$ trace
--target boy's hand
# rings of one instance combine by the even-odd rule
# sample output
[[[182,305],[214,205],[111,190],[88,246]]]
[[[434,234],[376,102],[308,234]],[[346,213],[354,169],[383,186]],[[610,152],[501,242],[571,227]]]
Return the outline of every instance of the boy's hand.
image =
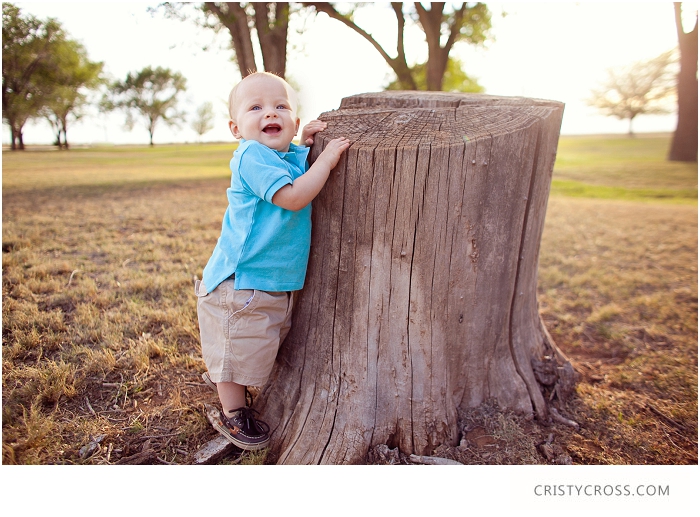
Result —
[[[336,166],[342,154],[350,145],[350,142],[347,138],[341,137],[330,141],[319,156],[316,161],[321,161],[325,163],[329,170]]]
[[[313,120],[303,127],[301,135],[300,143],[303,145],[313,145],[313,135],[318,132],[326,129],[327,125],[326,123],[319,120]]]

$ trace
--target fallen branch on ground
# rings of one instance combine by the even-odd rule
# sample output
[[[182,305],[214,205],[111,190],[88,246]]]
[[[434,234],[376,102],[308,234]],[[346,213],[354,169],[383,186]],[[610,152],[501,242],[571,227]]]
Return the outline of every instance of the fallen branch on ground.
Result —
[[[452,460],[445,458],[438,457],[422,456],[411,454],[408,459],[413,463],[428,465],[463,465],[462,463]]]
[[[578,429],[580,424],[572,420],[568,419],[564,417],[554,408],[550,406],[550,414],[552,418],[555,422],[563,424]]]

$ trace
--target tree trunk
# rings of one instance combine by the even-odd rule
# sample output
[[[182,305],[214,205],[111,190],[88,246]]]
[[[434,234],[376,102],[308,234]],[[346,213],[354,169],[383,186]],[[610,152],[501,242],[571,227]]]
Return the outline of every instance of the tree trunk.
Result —
[[[669,154],[669,160],[674,161],[697,162],[698,156],[698,81],[697,77],[698,63],[698,29],[697,18],[694,29],[689,33],[684,33],[681,18],[681,3],[674,3],[680,52],[680,69],[678,77],[678,118],[677,127],[674,133]]]
[[[257,66],[255,62],[253,46],[247,14],[244,7],[238,2],[225,2],[226,10],[222,10],[217,2],[204,2],[204,9],[213,13],[226,28],[229,32],[236,57],[237,64],[242,77],[246,76],[257,71]]]
[[[17,138],[11,121],[9,125],[10,127],[11,145],[11,149],[12,151],[17,150],[16,144]]]
[[[386,444],[408,454],[428,455],[440,444],[459,443],[459,412],[493,399],[503,408],[549,420],[545,390],[538,382],[536,368],[559,354],[538,315],[536,292],[538,254],[563,110],[559,102],[478,95],[396,91],[347,97],[338,110],[322,114],[329,127],[317,135],[311,155],[312,162],[330,139],[343,135],[353,141],[313,205],[312,248],[305,287],[298,297],[292,330],[280,350],[276,364],[255,405],[272,428],[271,456],[283,464],[331,464],[362,463],[372,445]]]
[[[449,54],[453,41],[452,37],[449,46],[442,47],[440,43],[442,35],[442,26],[444,3],[438,3],[432,2],[430,10],[426,10],[419,2],[415,4],[421,26],[425,34],[426,42],[428,46],[428,59],[426,65],[426,76],[427,90],[432,91],[441,91]],[[465,7],[463,4],[461,10],[463,11]]]
[[[257,2],[253,4],[255,13],[255,24],[261,49],[265,71],[271,72],[284,78],[286,73],[286,56],[289,13],[289,4],[285,2],[269,3]]]

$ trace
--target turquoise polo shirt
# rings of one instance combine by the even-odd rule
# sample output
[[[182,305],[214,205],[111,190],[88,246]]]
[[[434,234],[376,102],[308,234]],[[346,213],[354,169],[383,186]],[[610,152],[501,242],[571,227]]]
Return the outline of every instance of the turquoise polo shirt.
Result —
[[[253,289],[269,291],[295,291],[303,287],[309,255],[311,235],[311,204],[296,212],[284,209],[273,204],[272,197],[282,187],[289,184],[306,172],[309,148],[290,144],[289,152],[278,152],[256,141],[242,140],[229,163],[232,172],[231,185],[227,190],[228,206],[223,219],[221,235],[203,272],[203,281],[208,292],[213,291],[222,281],[235,274],[234,289]]]

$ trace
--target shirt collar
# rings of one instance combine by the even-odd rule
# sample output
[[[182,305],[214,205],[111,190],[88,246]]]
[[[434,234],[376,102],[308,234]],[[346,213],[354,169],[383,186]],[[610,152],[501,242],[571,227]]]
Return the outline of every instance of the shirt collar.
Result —
[[[297,164],[303,171],[305,168],[305,166],[310,149],[308,147],[304,146],[297,145],[293,143],[290,143],[289,151],[287,153],[279,152],[278,153],[282,158],[291,161]]]
[[[288,161],[296,165],[303,170],[305,170],[306,163],[310,148],[305,146],[297,145],[293,143],[290,143],[289,150],[288,152],[283,152],[272,149],[271,150],[280,156],[281,159]],[[244,139],[239,140],[241,145],[248,141]]]

